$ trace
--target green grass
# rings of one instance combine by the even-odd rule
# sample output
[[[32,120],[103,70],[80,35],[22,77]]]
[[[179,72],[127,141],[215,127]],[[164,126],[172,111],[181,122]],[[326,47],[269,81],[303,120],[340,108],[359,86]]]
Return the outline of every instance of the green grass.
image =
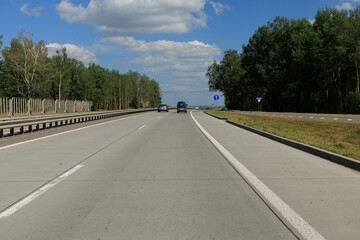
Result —
[[[352,117],[359,117],[360,115],[360,114],[344,114],[326,113],[307,113],[289,112],[270,112],[256,111],[252,111],[234,110],[226,110],[229,111],[237,112],[241,113],[246,112],[263,113],[272,114],[270,113],[279,114],[283,114],[300,115],[313,115],[330,116],[335,116]]]
[[[234,113],[228,113],[217,111],[207,111],[210,113],[217,116],[225,118],[229,118],[229,120],[273,134],[303,143],[348,157],[360,160],[360,124],[335,122],[325,121],[307,120],[291,119],[253,115],[249,115]]]

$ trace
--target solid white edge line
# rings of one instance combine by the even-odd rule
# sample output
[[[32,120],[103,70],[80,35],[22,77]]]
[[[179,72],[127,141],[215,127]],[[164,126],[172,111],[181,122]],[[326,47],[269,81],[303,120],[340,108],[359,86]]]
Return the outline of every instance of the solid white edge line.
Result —
[[[67,171],[63,174],[41,187],[29,195],[19,201],[5,210],[1,212],[0,213],[0,219],[9,217],[11,215],[41,195],[69,176],[74,173],[82,167],[84,166],[82,165],[76,165],[76,166]]]
[[[192,118],[195,123],[203,133],[210,141],[221,153],[238,172],[256,191],[259,195],[263,197],[266,202],[270,203],[273,208],[275,208],[276,212],[282,216],[304,239],[313,240],[320,240],[325,239],[321,234],[308,223],[287,204],[277,195],[269,188],[239,161],[226,149],[206,131],[194,117],[191,110],[190,114]]]
[[[0,147],[0,150],[8,148],[15,146],[21,145],[27,143],[36,141],[52,137],[62,135],[64,134],[73,132],[85,129],[102,125],[107,124],[114,122],[128,119],[141,116],[142,115],[136,115],[138,116],[133,116],[119,119],[110,121],[97,124],[92,125],[67,131],[51,135],[34,139],[26,141],[13,144],[2,147]]]

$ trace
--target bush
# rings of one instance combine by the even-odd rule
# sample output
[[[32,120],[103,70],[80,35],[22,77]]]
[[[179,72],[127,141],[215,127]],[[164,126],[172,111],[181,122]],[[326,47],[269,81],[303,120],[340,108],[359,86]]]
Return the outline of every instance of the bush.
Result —
[[[223,111],[228,111],[228,108],[224,107],[220,110]]]
[[[358,92],[351,92],[347,95],[346,100],[346,109],[347,113],[351,113],[354,114],[360,113],[360,93]]]

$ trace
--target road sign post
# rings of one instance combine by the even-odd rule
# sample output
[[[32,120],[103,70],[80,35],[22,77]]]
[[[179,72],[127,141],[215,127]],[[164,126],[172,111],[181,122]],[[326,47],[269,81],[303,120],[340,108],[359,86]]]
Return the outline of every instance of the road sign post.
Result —
[[[258,106],[258,111],[260,111],[260,103],[262,99],[261,97],[257,97],[256,100],[257,98]]]
[[[217,101],[219,100],[219,96],[218,95],[214,95],[214,98],[216,105],[215,109],[216,107],[217,109]]]

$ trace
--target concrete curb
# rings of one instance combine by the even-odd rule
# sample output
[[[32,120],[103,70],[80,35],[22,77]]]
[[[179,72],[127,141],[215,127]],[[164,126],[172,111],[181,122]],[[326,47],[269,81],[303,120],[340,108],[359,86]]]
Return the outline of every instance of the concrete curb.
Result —
[[[228,120],[228,118],[225,118],[219,117],[215,115],[209,114],[211,113],[203,112],[206,114],[213,117],[218,119],[221,120]]]
[[[355,170],[360,171],[360,161],[350,158],[334,153],[324,150],[295,141],[278,136],[259,130],[254,128],[237,123],[224,118],[220,118],[211,114],[207,113],[205,114],[219,119],[224,120],[228,123],[241,128],[252,132],[265,137],[300,150],[322,158]]]

